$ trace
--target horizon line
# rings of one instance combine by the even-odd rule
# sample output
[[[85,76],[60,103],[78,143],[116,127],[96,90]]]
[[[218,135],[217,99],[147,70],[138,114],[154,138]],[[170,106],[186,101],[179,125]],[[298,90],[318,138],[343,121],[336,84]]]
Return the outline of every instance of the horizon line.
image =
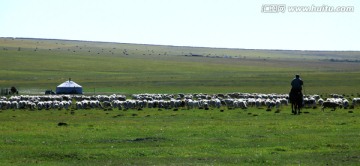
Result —
[[[318,52],[359,52],[360,50],[321,50],[301,49],[274,49],[254,48],[244,48],[224,47],[219,47],[203,46],[199,46],[181,45],[161,44],[138,43],[136,43],[118,42],[112,41],[103,41],[91,40],[71,39],[48,38],[44,38],[24,37],[0,37],[1,38],[21,39],[25,39],[42,40],[50,40],[69,41],[88,42],[101,43],[105,43],[124,44],[143,45],[156,46],[160,46],[179,47],[183,47],[200,48],[219,49],[224,49],[243,50],[255,50],[274,51],[298,51],[309,52],[313,51]]]

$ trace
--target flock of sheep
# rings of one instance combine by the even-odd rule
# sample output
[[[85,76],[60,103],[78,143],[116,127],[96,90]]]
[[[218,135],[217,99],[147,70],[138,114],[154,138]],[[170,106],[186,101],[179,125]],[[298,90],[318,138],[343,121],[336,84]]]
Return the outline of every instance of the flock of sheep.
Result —
[[[218,109],[225,107],[225,108],[234,109],[238,108],[245,109],[249,107],[265,107],[269,109],[274,108],[279,109],[283,106],[289,104],[289,98],[288,94],[270,94],[248,93],[230,93],[226,94],[215,94],[211,95],[207,94],[138,94],[133,94],[130,99],[123,95],[95,95],[91,96],[79,95],[57,95],[35,96],[25,95],[5,97],[0,97],[0,110],[13,109],[11,110],[24,109],[32,110],[69,109],[117,109],[121,110],[134,109],[140,110],[145,108],[174,109],[205,109],[205,110],[217,108]],[[337,108],[348,108],[360,104],[360,98],[353,98],[351,104],[348,99],[347,99],[340,95],[331,95],[331,98],[323,99],[318,95],[313,95],[309,96],[304,96],[304,107],[311,108],[322,106],[322,109],[331,108],[334,110]]]

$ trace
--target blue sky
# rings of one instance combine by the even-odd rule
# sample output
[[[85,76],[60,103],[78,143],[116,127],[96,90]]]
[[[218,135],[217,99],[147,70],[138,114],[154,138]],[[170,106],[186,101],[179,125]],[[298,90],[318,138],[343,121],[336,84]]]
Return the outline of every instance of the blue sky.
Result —
[[[354,0],[265,0],[150,0],[0,0],[0,37],[20,37],[102,41],[125,43],[135,43],[168,45],[214,47],[257,49],[284,49],[307,50],[360,50],[360,1]],[[266,13],[262,12],[262,6],[269,4],[281,4],[287,7],[292,6],[350,6],[354,7],[354,12],[292,12]]]

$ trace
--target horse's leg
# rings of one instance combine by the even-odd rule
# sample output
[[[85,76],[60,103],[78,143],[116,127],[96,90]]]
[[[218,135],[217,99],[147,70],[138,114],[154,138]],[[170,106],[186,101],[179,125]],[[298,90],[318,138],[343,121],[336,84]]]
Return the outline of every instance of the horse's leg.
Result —
[[[300,105],[298,103],[297,108],[297,115],[300,115]]]

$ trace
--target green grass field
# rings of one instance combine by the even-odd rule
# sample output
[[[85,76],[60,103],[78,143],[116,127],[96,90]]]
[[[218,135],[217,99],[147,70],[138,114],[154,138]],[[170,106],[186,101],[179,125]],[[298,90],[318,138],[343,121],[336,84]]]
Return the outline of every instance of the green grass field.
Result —
[[[326,110],[322,113],[321,108],[304,110],[301,116],[290,115],[290,109],[287,105],[278,113],[255,108],[230,110],[225,108],[209,110],[164,110],[152,109],[120,111],[86,110],[75,110],[75,114],[68,110],[31,111],[25,110],[0,110],[0,165],[190,165],[356,165],[360,162],[359,123],[359,108],[351,109]],[[56,86],[70,78],[84,87],[85,94],[114,94],[155,93],[219,93],[238,92],[261,93],[289,93],[290,82],[296,73],[300,73],[305,82],[304,93],[325,95],[333,93],[344,94],[346,98],[360,97],[360,52],[320,51],[247,50],[243,49],[201,48],[93,42],[56,40],[0,38],[0,88],[16,86],[22,94],[42,94],[47,89],[55,90]],[[69,126],[58,126],[59,122],[66,122]]]
[[[85,93],[89,94],[114,93],[122,94],[145,93],[216,93],[239,92],[288,93],[290,86],[290,82],[296,73],[300,73],[305,82],[305,92],[309,94],[323,94],[332,93],[347,94],[356,96],[359,92],[360,86],[360,52],[298,51],[255,50],[235,49],[205,48],[162,46],[109,43],[74,41],[0,38],[0,87],[16,86],[23,94],[42,93],[47,89],[55,89],[57,85],[71,78],[76,82],[83,86]]]
[[[111,111],[95,110],[79,110],[72,114],[68,111],[63,110],[39,111],[1,111],[0,116],[0,159],[3,165],[357,165],[360,161],[359,124],[359,108],[348,110],[339,109],[335,111],[315,109],[306,109],[302,115],[291,115],[289,107],[283,107],[279,113],[269,112],[264,109],[251,108],[246,110],[239,109],[233,110],[224,109],[222,113],[220,109],[208,110],[181,110],[177,111],[169,110],[147,109],[142,111],[132,110],[125,111],[115,110]],[[58,126],[59,122],[66,122],[69,126]]]

